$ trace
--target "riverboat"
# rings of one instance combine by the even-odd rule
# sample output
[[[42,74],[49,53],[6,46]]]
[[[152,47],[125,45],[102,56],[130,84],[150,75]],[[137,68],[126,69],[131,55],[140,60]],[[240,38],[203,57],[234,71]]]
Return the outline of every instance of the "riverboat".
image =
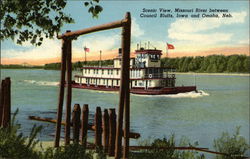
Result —
[[[135,57],[130,59],[130,93],[137,94],[152,95],[175,94],[196,91],[196,86],[175,86],[176,77],[173,70],[165,67],[161,67],[161,59],[162,51],[155,49],[147,49],[142,48],[135,50]],[[84,66],[80,68],[80,72],[74,76],[75,81],[73,81],[72,87],[75,88],[96,90],[103,91],[119,91],[120,86],[121,66],[121,49],[118,50],[118,55],[113,61],[113,66]]]

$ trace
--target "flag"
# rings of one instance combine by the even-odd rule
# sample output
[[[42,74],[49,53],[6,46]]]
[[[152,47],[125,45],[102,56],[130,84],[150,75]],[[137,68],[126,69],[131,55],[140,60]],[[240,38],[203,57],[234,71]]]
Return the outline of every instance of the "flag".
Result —
[[[87,52],[91,51],[90,50],[89,48],[85,47],[84,46],[84,51]]]
[[[167,49],[175,49],[174,45],[170,44],[167,43]]]

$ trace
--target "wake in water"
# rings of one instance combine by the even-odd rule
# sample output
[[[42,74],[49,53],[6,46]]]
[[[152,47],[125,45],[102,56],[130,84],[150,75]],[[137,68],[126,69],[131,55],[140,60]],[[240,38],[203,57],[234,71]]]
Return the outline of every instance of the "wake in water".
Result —
[[[46,81],[42,81],[28,80],[24,80],[25,83],[28,83],[42,86],[58,86],[59,84],[59,82],[54,82]]]
[[[197,98],[207,96],[209,96],[209,94],[201,90],[198,90],[196,93],[195,91],[184,93],[173,94],[165,95],[142,95],[132,94],[136,96],[149,97],[160,97],[175,98]]]

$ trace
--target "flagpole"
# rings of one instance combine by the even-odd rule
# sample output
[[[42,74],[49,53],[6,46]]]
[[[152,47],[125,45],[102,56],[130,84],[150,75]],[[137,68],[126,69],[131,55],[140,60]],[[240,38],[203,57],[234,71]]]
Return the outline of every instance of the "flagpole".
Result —
[[[85,51],[85,66],[86,64],[86,49]]]
[[[167,42],[166,53],[166,58],[168,58],[168,44]]]
[[[99,64],[101,68],[101,55],[102,51],[100,49],[100,64]]]
[[[85,62],[84,62],[86,66],[86,46],[84,46],[85,59]]]

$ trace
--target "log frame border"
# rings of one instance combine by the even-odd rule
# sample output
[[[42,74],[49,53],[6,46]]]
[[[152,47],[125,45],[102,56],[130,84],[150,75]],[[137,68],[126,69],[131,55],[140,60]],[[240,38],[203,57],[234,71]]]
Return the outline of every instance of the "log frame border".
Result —
[[[64,97],[65,77],[66,70],[68,75],[66,83],[67,89],[67,102],[66,109],[68,113],[71,106],[72,91],[71,93],[71,77],[70,77],[72,70],[71,65],[72,61],[71,46],[71,40],[75,40],[78,36],[100,31],[122,27],[122,55],[121,78],[121,84],[119,94],[119,106],[118,119],[116,140],[115,151],[115,159],[121,158],[122,152],[122,139],[123,115],[125,115],[124,149],[123,158],[128,158],[129,144],[129,138],[128,133],[129,135],[130,117],[130,97],[129,82],[130,78],[129,76],[130,58],[131,24],[131,16],[129,12],[127,12],[124,19],[106,24],[101,25],[81,30],[73,31],[68,31],[63,34],[58,36],[58,39],[62,39],[62,47],[61,70],[61,74],[59,95],[58,102],[57,120],[56,129],[56,133],[54,146],[57,147],[60,145],[60,136],[62,116],[63,104]],[[66,133],[65,144],[70,144],[66,141],[69,141],[68,136],[71,136],[67,130]],[[70,114],[66,113],[66,119],[70,118]],[[66,125],[70,125],[69,120],[66,120]]]

